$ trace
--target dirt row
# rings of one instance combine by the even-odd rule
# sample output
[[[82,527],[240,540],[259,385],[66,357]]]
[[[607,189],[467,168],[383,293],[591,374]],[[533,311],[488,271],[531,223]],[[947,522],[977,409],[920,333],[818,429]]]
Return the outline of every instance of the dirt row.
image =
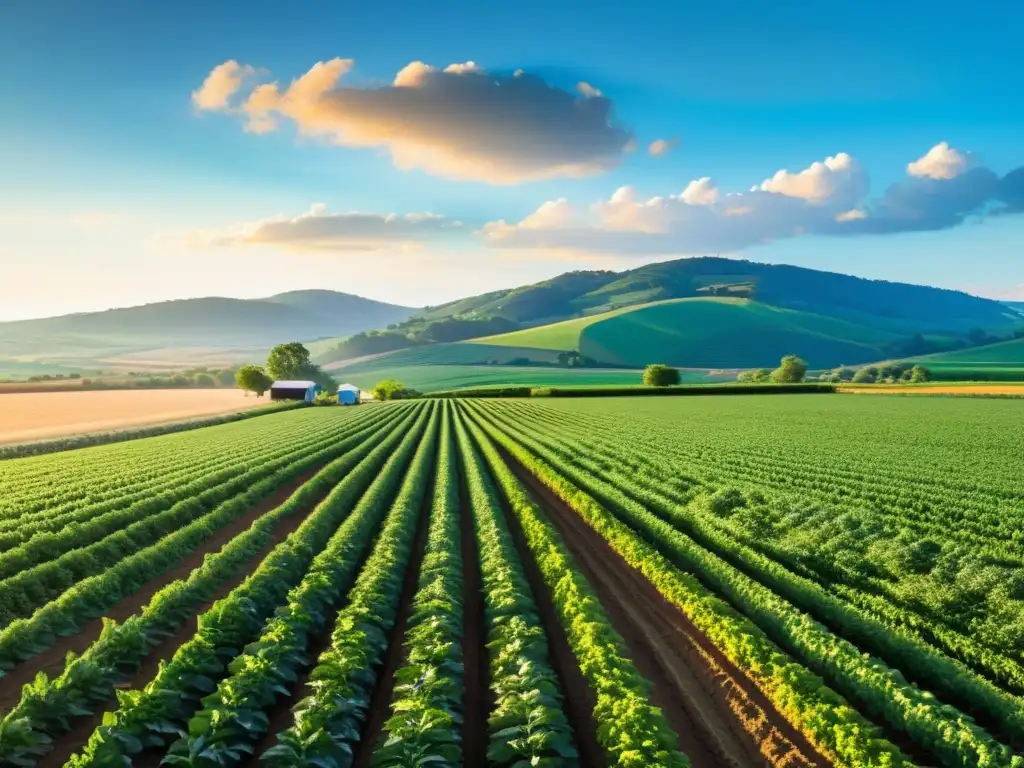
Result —
[[[829,767],[830,761],[784,718],[741,669],[736,668],[680,610],[668,602],[642,574],[627,564],[610,545],[542,482],[507,454],[506,460],[557,529],[607,613],[614,629],[623,637],[631,658],[642,675],[652,684],[652,700],[664,713],[679,737],[679,748],[688,755],[694,768],[765,765],[780,768]]]

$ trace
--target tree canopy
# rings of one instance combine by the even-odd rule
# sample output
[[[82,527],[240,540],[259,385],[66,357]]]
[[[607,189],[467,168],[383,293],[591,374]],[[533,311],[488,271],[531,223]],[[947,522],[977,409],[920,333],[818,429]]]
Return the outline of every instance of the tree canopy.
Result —
[[[272,381],[261,366],[253,365],[244,365],[235,373],[235,381],[239,388],[247,392],[255,392],[259,398],[270,388]]]
[[[273,380],[302,380],[306,379],[316,382],[325,392],[334,393],[337,389],[337,382],[317,365],[311,362],[309,350],[299,342],[292,342],[275,346],[268,355],[266,368]]]
[[[795,355],[788,355],[782,358],[779,368],[772,372],[771,377],[774,382],[779,383],[797,383],[802,382],[807,373],[808,364],[802,359]]]
[[[663,364],[651,364],[646,367],[643,374],[643,383],[648,386],[663,387],[677,385],[680,383],[680,374],[678,370]]]

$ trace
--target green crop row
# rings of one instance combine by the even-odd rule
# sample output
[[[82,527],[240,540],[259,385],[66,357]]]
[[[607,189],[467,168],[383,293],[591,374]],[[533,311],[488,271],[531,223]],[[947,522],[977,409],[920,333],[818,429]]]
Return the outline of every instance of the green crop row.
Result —
[[[460,728],[463,721],[462,680],[463,584],[459,510],[459,476],[451,423],[451,406],[446,403],[435,479],[436,483],[424,558],[421,566],[417,590],[410,607],[405,640],[406,664],[397,671],[390,717],[382,728],[386,737],[373,756],[374,768],[404,768],[411,765],[422,765],[428,756],[432,768],[458,768],[462,763]],[[479,706],[479,702],[469,702],[469,706]]]
[[[892,608],[879,618],[841,600],[810,579],[794,573],[732,536],[716,524],[719,518],[709,511],[721,505],[725,492],[714,495],[702,494],[686,505],[664,493],[671,477],[655,462],[646,463],[643,472],[622,472],[622,456],[596,437],[589,438],[587,455],[572,450],[572,434],[560,429],[557,435],[540,435],[536,429],[526,427],[536,444],[553,451],[568,477],[614,511],[626,498],[637,502],[724,559],[850,639],[879,653],[887,662],[912,675],[915,680],[970,704],[972,710],[986,715],[1016,741],[1024,744],[1024,701],[1003,691],[963,664],[940,653],[894,617]],[[978,646],[972,652],[991,663],[995,655]],[[512,429],[511,422],[503,421],[504,428]],[[969,637],[960,640],[977,646]]]
[[[367,521],[360,531],[345,531],[332,539],[314,561],[302,580],[288,595],[288,601],[266,624],[259,638],[229,664],[230,674],[221,681],[214,692],[202,700],[203,707],[189,720],[187,732],[172,745],[166,760],[167,764],[206,768],[235,765],[251,756],[255,745],[269,727],[268,711],[280,696],[287,695],[289,684],[295,683],[299,672],[308,662],[306,652],[312,637],[322,630],[355,580],[364,553],[373,539],[377,522],[388,508],[401,479],[396,465],[388,466],[360,500],[351,519]],[[419,445],[396,505],[400,509],[405,488],[426,470],[433,439],[427,436]],[[388,540],[395,518],[389,515],[381,533],[380,541]]]
[[[43,673],[24,689],[20,700],[0,722],[0,763],[18,764],[40,756],[48,750],[52,737],[70,730],[72,718],[92,711],[96,706],[114,698],[114,686],[136,671],[151,649],[169,635],[247,561],[267,544],[277,524],[287,517],[302,513],[350,472],[370,450],[370,443],[346,443],[351,450],[330,463],[292,494],[287,501],[258,519],[251,527],[238,535],[187,577],[171,583],[157,592],[143,610],[120,624],[105,619],[101,634],[82,656],[71,659],[61,675],[52,680]],[[360,433],[361,438],[374,437],[396,427],[392,420],[382,420],[376,432]],[[247,494],[228,503],[234,505],[251,505],[251,497]],[[253,488],[253,495],[259,495],[261,489]]]
[[[621,766],[689,766],[689,760],[676,749],[676,736],[661,711],[649,704],[649,685],[641,676],[628,656],[624,642],[612,627],[602,607],[573,561],[561,538],[511,472],[484,431],[471,421],[470,426],[513,514],[522,528],[529,548],[552,595],[556,609],[580,669],[596,694],[597,701],[593,714],[600,744],[609,754],[610,764]]]
[[[357,445],[373,428],[369,429],[298,461],[274,475],[256,482],[247,492],[220,505],[215,511],[172,533],[153,545],[128,556],[113,566],[79,582],[25,619],[18,619],[0,631],[0,669],[9,669],[52,646],[58,637],[75,634],[89,621],[101,616],[112,606],[185,557],[230,522],[246,512],[255,503],[271,494],[281,486],[320,466]]]
[[[500,768],[528,765],[542,765],[551,768],[570,768],[580,765],[557,677],[551,665],[546,637],[510,532],[502,514],[500,500],[458,411],[455,411],[455,423],[478,547],[484,597],[490,684],[494,705],[488,724],[489,746],[487,757],[491,765]]]
[[[311,694],[295,707],[295,724],[278,735],[277,743],[263,754],[262,761],[272,768],[343,768],[350,765],[355,745],[359,740],[377,678],[377,672],[387,651],[390,633],[396,621],[405,573],[409,567],[420,516],[430,486],[437,444],[436,418],[420,447],[371,554],[348,597],[348,603],[337,615],[329,647],[320,656],[310,675]]]
[[[878,659],[871,658],[795,609],[782,598],[706,550],[637,503],[619,493],[615,509],[630,526],[637,528],[649,544],[558,473],[568,470],[562,460],[524,436],[508,437],[511,427],[505,423],[498,437],[568,502],[621,551],[632,548],[624,557],[653,581],[662,580],[673,570],[652,546],[689,571],[698,574],[737,607],[756,620],[760,627],[798,654],[811,667],[872,713],[904,731],[909,737],[940,759],[946,765],[970,768],[1024,766],[1024,761],[954,708],[941,704]],[[809,730],[816,742],[838,757],[847,759],[830,740],[831,731]],[[762,658],[733,659],[742,669],[765,668]],[[727,655],[724,635],[720,643],[708,629],[707,633]],[[810,721],[805,715],[799,718],[805,729]],[[733,639],[734,654],[740,647]],[[821,715],[819,706],[809,709]]]
[[[119,709],[105,714],[103,724],[94,732],[83,750],[68,761],[69,768],[118,766],[146,748],[162,748],[167,738],[186,734],[185,727],[203,696],[215,690],[237,650],[258,637],[266,618],[284,602],[290,589],[300,582],[316,555],[335,537],[366,542],[379,520],[373,517],[374,508],[368,505],[360,509],[361,515],[349,514],[368,486],[390,483],[402,472],[421,434],[428,411],[421,409],[415,427],[403,435],[403,429],[394,429],[359,463],[287,540],[275,548],[248,579],[201,617],[197,634],[178,649],[172,658],[142,690],[117,691]]]
[[[133,553],[157,543],[160,539],[207,515],[221,503],[246,490],[269,475],[283,471],[308,457],[322,453],[319,442],[308,439],[273,460],[245,465],[245,473],[223,472],[199,480],[188,495],[173,494],[139,502],[125,515],[115,514],[117,526],[110,528],[105,518],[80,526],[73,527],[47,537],[38,548],[30,542],[25,546],[0,555],[0,562],[16,570],[0,582],[0,627],[17,619],[31,616],[38,608],[83,580],[117,564]],[[111,534],[97,541],[91,541],[104,530]]]

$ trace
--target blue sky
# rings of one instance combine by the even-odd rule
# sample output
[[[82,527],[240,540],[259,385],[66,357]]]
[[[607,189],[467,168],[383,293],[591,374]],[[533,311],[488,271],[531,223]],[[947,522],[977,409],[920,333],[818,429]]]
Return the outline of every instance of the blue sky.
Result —
[[[657,259],[717,252],[879,278],[920,282],[1024,301],[1024,215],[979,215],[1022,206],[1020,178],[1006,175],[1024,164],[1024,55],[1017,39],[1024,22],[1021,4],[1003,1],[958,8],[920,2],[565,3],[246,3],[28,2],[0,6],[0,142],[5,158],[0,174],[0,320],[201,295],[259,296],[296,288],[332,288],[416,306],[548,277],[571,268],[624,268]],[[334,74],[311,91],[287,89],[320,61]],[[204,90],[204,80],[228,61],[223,78]],[[660,139],[668,151],[652,156],[650,144]]]

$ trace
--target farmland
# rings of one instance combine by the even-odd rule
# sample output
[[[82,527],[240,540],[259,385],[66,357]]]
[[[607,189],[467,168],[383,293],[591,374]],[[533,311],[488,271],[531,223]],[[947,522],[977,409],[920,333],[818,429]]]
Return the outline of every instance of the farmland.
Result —
[[[738,397],[427,400],[352,408],[306,408],[170,435],[0,463],[0,765],[53,766],[483,766],[696,766],[1023,768],[1024,758],[1024,410],[1013,399],[869,398],[794,394]]]
[[[161,423],[244,410],[268,404],[266,399],[243,398],[236,389],[148,390],[0,393],[0,444],[31,441],[63,436],[122,429],[128,427]]]

